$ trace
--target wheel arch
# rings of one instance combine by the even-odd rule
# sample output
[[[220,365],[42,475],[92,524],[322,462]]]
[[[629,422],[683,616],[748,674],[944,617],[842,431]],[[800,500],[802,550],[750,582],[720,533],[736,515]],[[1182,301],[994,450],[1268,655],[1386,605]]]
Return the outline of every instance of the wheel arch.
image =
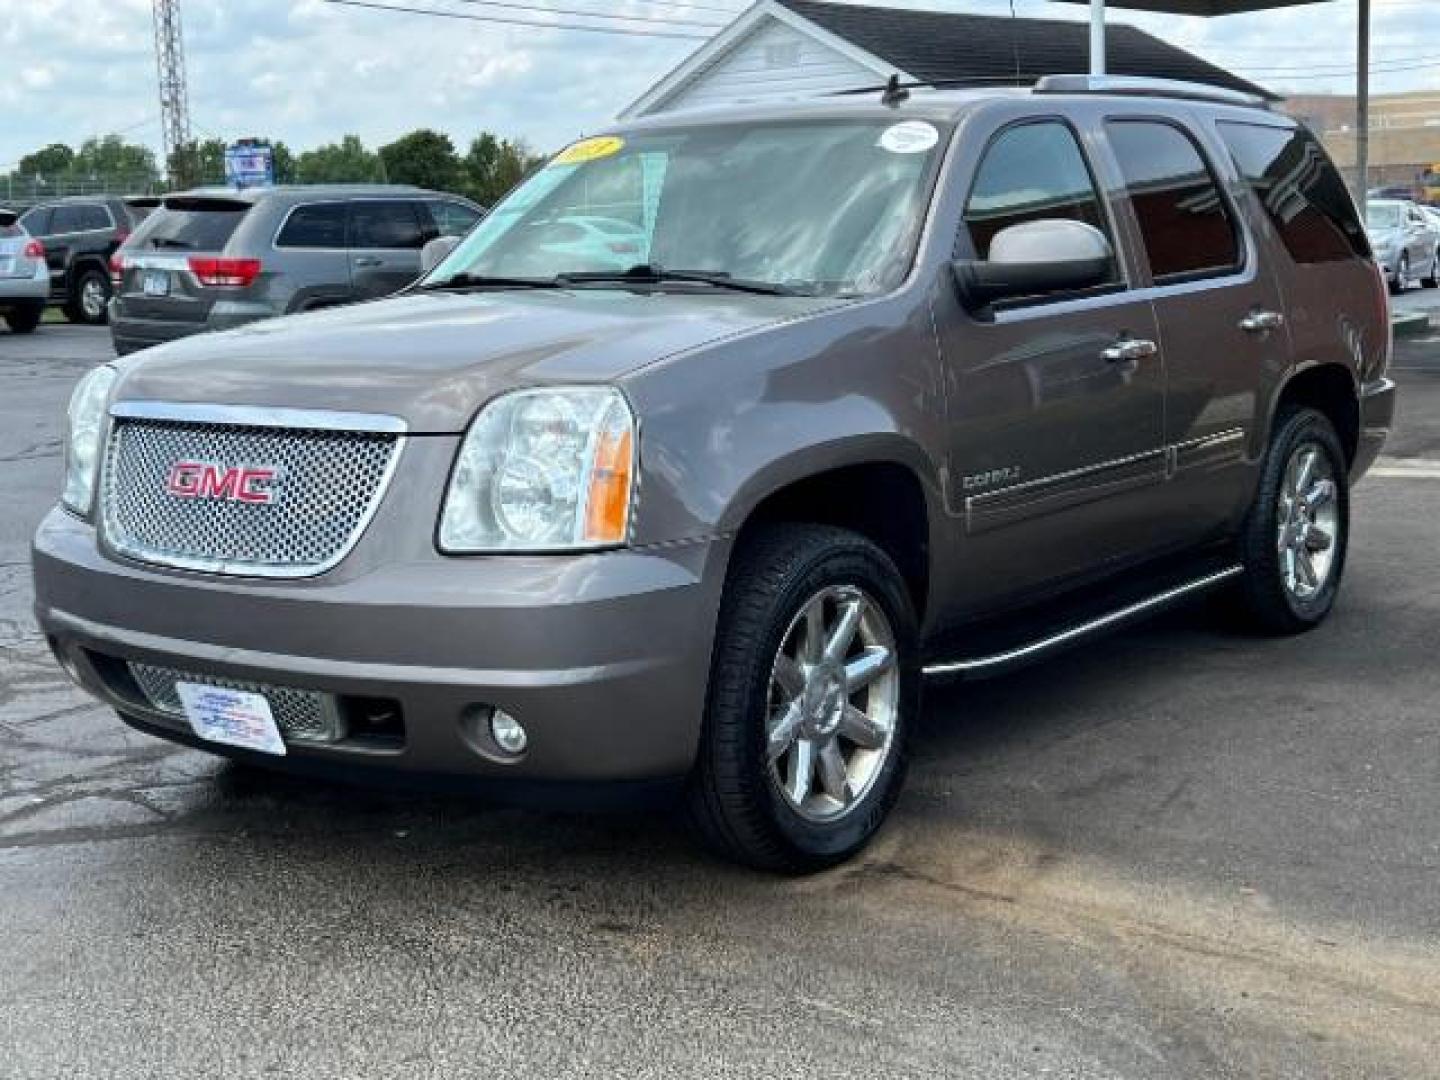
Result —
[[[1279,418],[1287,408],[1313,408],[1325,415],[1335,428],[1347,456],[1347,465],[1353,465],[1358,454],[1361,423],[1359,387],[1354,372],[1348,365],[1337,362],[1322,362],[1299,370],[1280,386],[1271,410],[1270,427],[1272,433]]]
[[[921,622],[931,605],[932,567],[937,541],[935,531],[941,516],[938,487],[928,476],[923,452],[899,438],[872,437],[838,447],[832,444],[790,456],[755,478],[732,500],[721,526],[726,533],[735,533],[737,541],[749,530],[777,523],[802,523],[837,526],[864,535],[889,556],[900,572]]]

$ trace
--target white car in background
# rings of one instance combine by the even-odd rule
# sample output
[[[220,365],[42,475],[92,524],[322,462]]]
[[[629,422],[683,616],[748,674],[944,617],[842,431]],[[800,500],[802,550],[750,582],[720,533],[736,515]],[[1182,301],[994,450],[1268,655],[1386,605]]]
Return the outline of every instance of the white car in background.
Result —
[[[30,236],[18,222],[18,213],[0,208],[0,316],[12,332],[23,334],[32,333],[40,324],[49,295],[50,281],[43,244]]]

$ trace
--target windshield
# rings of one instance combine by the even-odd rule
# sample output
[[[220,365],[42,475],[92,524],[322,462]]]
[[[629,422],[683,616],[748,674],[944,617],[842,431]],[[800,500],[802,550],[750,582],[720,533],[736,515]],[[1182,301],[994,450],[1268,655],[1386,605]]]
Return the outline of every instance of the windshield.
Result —
[[[894,289],[908,272],[943,145],[940,129],[924,121],[813,122],[729,125],[587,139],[570,147],[508,196],[425,280],[429,286],[461,277],[547,280],[571,274],[622,274],[633,269],[719,276],[811,294],[858,295]]]
[[[1394,229],[1400,227],[1403,221],[1403,215],[1402,208],[1396,204],[1368,203],[1366,216],[1367,226],[1372,229]]]

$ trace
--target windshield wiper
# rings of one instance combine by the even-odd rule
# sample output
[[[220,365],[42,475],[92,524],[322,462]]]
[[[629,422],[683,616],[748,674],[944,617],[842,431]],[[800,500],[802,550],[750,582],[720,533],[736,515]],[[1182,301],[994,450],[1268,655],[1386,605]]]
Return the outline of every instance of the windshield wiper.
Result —
[[[414,286],[420,290],[434,290],[476,288],[558,289],[564,287],[564,283],[558,279],[494,276],[473,274],[461,272],[439,281],[427,282]]]
[[[158,237],[149,241],[151,247],[158,249],[163,248],[193,249],[195,244],[182,240],[164,237]]]
[[[738,278],[722,271],[696,271],[674,270],[653,265],[640,264],[622,272],[603,271],[563,273],[557,276],[557,282],[578,284],[613,282],[648,285],[671,282],[704,284],[723,289],[754,294],[790,296],[809,294],[807,290],[780,283]]]

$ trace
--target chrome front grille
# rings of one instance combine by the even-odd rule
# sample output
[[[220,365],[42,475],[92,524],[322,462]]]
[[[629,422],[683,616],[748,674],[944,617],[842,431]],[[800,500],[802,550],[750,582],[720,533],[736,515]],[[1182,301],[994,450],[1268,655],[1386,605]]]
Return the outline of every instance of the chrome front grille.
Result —
[[[396,431],[337,430],[115,416],[100,485],[100,515],[105,541],[115,553],[141,561],[208,572],[279,577],[309,577],[335,566],[354,545],[379,504],[399,456],[401,437]],[[193,485],[200,469],[210,470],[204,490],[176,493],[174,469],[183,464],[192,471],[181,476]],[[240,498],[237,476],[257,470],[275,475],[242,488],[250,498]]]
[[[131,676],[149,704],[160,713],[183,719],[184,711],[176,686],[177,681],[260,694],[266,698],[277,726],[287,741],[334,742],[344,737],[344,726],[333,696],[315,691],[218,678],[131,661],[128,665]]]

